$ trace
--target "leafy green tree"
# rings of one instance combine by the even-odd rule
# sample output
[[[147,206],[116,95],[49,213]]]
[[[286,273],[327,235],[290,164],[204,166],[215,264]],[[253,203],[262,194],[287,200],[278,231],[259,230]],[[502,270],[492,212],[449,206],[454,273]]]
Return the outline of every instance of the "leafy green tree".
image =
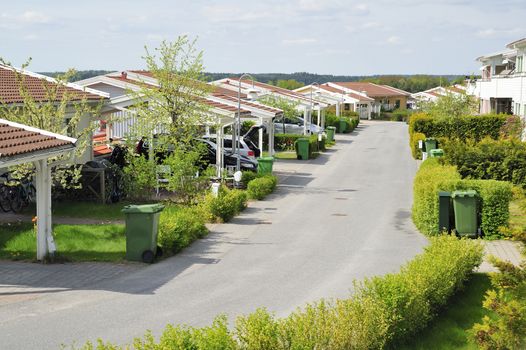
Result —
[[[99,114],[103,103],[103,98],[97,103],[89,102],[86,97],[79,98],[80,94],[66,87],[68,82],[75,73],[74,69],[68,70],[64,75],[56,75],[54,83],[43,79],[40,82],[46,95],[37,100],[31,93],[26,82],[27,76],[22,71],[27,69],[31,61],[31,58],[21,66],[22,70],[13,70],[23,103],[11,104],[0,99],[0,118],[56,133],[73,137],[78,139],[77,146],[75,152],[76,156],[81,156],[92,142],[91,136],[97,125],[94,121]],[[59,182],[64,188],[73,187],[78,187],[78,181],[80,177],[80,166],[73,164],[69,158],[63,156],[49,159],[49,163],[55,163],[61,159],[60,166],[55,164],[52,174],[55,183]],[[31,176],[34,171],[32,164],[24,164],[10,169],[14,178],[22,179]],[[12,65],[0,57],[0,63],[7,66]],[[85,117],[93,117],[93,122],[85,122]]]
[[[457,117],[476,114],[478,110],[478,103],[475,97],[462,93],[457,94],[451,93],[446,93],[448,94],[439,97],[436,101],[432,102],[422,101],[419,106],[422,111],[437,117]]]
[[[275,96],[268,95],[259,99],[259,103],[260,102],[269,106],[281,109],[283,112],[283,116],[282,120],[283,126],[283,130],[285,130],[285,119],[293,120],[297,120],[297,117],[299,113],[297,109],[299,102],[293,101],[279,97]]]
[[[188,194],[193,185],[187,184],[193,179],[196,172],[195,163],[198,158],[195,154],[196,146],[192,139],[201,134],[203,125],[214,122],[210,119],[209,108],[203,101],[210,91],[210,86],[204,82],[203,67],[203,52],[196,49],[196,40],[190,40],[187,36],[180,36],[173,42],[164,41],[153,52],[146,47],[146,54],[144,58],[148,72],[156,82],[146,81],[141,82],[139,91],[128,91],[138,102],[132,109],[136,116],[129,139],[130,146],[134,147],[136,140],[145,139],[149,148],[148,164],[137,164],[141,167],[151,169],[143,173],[151,178],[141,182],[146,186],[142,189],[148,192],[155,183],[155,170],[160,159],[156,159],[156,155],[163,155],[165,164],[172,168],[168,186],[169,190],[176,190],[183,194]],[[181,173],[179,166],[185,167],[185,172]],[[130,167],[135,167],[134,162],[130,162]]]
[[[294,90],[296,89],[304,86],[304,83],[299,82],[293,79],[288,79],[286,80],[278,79],[275,84],[271,84],[278,87],[290,90]]]

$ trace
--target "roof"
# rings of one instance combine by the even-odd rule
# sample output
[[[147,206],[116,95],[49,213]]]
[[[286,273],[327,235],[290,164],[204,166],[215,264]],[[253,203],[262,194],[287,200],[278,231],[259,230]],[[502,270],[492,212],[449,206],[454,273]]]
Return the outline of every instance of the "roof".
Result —
[[[232,96],[237,98],[238,94],[238,91],[231,90],[220,86],[215,85],[211,85],[213,88],[212,95],[223,95]],[[247,94],[241,92],[240,96],[242,99],[246,99],[247,98]]]
[[[72,101],[79,101],[85,98],[88,100],[101,100],[109,97],[109,95],[92,89],[82,87],[78,85],[69,83],[65,85],[59,83],[54,79],[38,74],[18,69],[8,66],[0,65],[0,103],[8,104],[24,102],[24,98],[20,92],[20,83],[17,78],[17,72],[22,75],[23,83],[29,95],[34,101],[41,102],[49,102],[49,95],[47,91],[52,85],[58,85],[56,100],[51,102],[60,101],[68,93]]]
[[[297,92],[283,88],[272,85],[259,82],[250,80],[242,80],[242,83],[255,86],[255,87],[259,87],[281,95],[290,97],[303,100],[310,103],[310,99],[307,97]],[[233,85],[230,80],[237,82],[240,80],[237,78],[230,78],[225,81],[226,85],[227,84]]]
[[[22,156],[41,151],[53,151],[59,149],[67,149],[75,147],[76,139],[71,138],[24,125],[0,119],[0,166],[3,160],[17,156]]]
[[[352,90],[361,92],[363,91],[370,97],[379,97],[402,96],[409,96],[410,94],[408,92],[385,85],[380,85],[368,82],[334,82],[331,84],[335,84]]]
[[[512,55],[517,52],[514,50],[506,49],[508,50],[503,50],[487,54],[476,58],[476,61],[482,61],[491,58],[495,57],[508,55]]]
[[[283,113],[284,112],[280,109],[279,109],[258,103],[251,102],[249,101],[244,100],[240,101],[242,106],[246,106],[255,108],[272,113],[275,115],[279,115]],[[214,96],[218,98],[226,101],[235,102],[237,103],[238,101],[237,97],[233,97],[228,95],[214,94]]]
[[[327,85],[322,84],[320,87],[322,89],[330,92],[337,93],[341,94],[343,90],[344,94],[345,95],[353,98],[359,101],[374,101],[374,99],[367,96],[361,95],[356,93],[352,93],[346,92],[344,90],[340,89]]]
[[[512,49],[517,47],[518,46],[522,46],[526,45],[526,38],[522,38],[506,45],[507,48]]]

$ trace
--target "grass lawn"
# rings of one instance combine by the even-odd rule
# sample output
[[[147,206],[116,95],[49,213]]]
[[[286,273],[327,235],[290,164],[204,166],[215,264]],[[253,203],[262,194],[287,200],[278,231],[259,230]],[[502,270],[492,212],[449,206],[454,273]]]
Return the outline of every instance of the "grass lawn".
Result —
[[[52,211],[54,216],[60,217],[83,218],[106,220],[123,220],[124,216],[121,211],[124,206],[131,204],[131,202],[123,201],[112,204],[103,204],[96,202],[64,201],[52,202]],[[23,214],[32,215],[36,215],[36,209],[34,204],[24,210]],[[135,202],[132,204],[141,204]]]
[[[297,159],[297,156],[295,151],[279,151],[274,154],[274,158],[279,159]],[[263,151],[262,156],[266,157],[270,155],[269,154],[268,152],[264,152]]]
[[[125,238],[124,225],[54,225],[54,232],[55,241],[60,257],[70,261],[123,261],[125,254]],[[33,225],[29,223],[22,223],[20,224],[6,224],[0,225],[0,259],[19,260],[32,260],[36,258],[36,237],[33,229]]]
[[[515,199],[510,202],[510,217],[509,222],[511,228],[526,228],[526,211],[522,208],[526,208],[526,199],[522,198],[520,199]]]
[[[480,322],[483,316],[489,313],[482,306],[482,302],[484,298],[485,291],[491,287],[488,275],[484,274],[474,274],[472,278],[466,284],[465,289],[453,296],[446,309],[442,310],[426,329],[413,337],[410,341],[405,344],[393,347],[397,349],[420,349],[424,350],[435,349],[439,350],[450,349],[477,349],[476,345],[469,343],[466,331],[472,327],[474,323]]]

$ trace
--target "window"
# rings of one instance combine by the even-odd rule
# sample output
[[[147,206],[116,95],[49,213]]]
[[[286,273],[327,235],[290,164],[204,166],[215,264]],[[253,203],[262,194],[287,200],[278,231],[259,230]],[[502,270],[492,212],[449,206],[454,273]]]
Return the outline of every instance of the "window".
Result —
[[[521,73],[523,70],[523,55],[518,55],[516,59],[516,71],[517,73]]]
[[[344,109],[345,111],[349,111],[350,109],[350,104],[346,103],[345,105],[344,103]]]
[[[401,108],[400,107],[401,101],[400,100],[396,100],[395,105],[395,109]]]

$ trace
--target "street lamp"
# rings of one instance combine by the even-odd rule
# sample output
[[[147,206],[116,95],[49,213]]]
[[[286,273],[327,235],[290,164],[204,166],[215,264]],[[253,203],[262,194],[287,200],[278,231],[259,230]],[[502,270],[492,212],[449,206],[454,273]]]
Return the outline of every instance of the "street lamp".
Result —
[[[316,82],[315,82],[311,84],[310,95],[310,117],[312,121],[313,105],[313,95],[312,97],[313,88],[316,84],[317,85],[319,90],[320,84]],[[307,135],[307,117],[305,114],[304,123],[304,135]],[[315,91],[317,92],[318,95],[319,93],[319,91]]]
[[[240,142],[241,120],[240,116],[241,108],[241,82],[244,77],[249,77],[252,81],[252,87],[254,90],[254,83],[255,79],[248,73],[243,73],[240,77],[238,81],[238,105],[237,116],[235,126],[235,132],[233,132],[233,136],[235,141],[233,145],[235,148],[235,152],[237,155],[236,168],[236,172],[240,171]]]

